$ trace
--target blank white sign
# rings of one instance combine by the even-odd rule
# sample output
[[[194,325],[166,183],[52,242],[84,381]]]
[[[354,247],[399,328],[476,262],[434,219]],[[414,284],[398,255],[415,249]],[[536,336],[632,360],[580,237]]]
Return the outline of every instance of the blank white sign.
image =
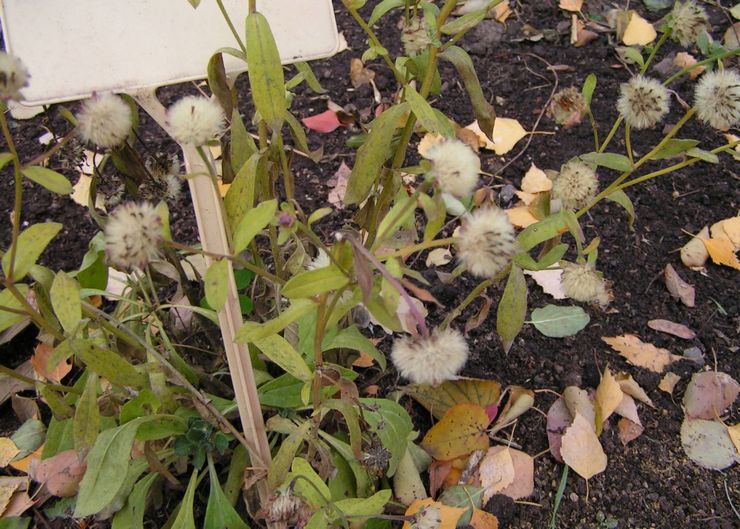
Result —
[[[42,104],[86,98],[94,91],[126,91],[204,78],[209,57],[220,47],[239,48],[214,0],[203,0],[196,10],[185,0],[0,0],[3,29],[7,50],[21,59],[31,74],[30,84],[23,92],[27,104]],[[338,51],[339,42],[331,0],[258,0],[257,8],[269,21],[284,63],[328,57]],[[243,40],[248,0],[223,0],[232,21]],[[245,71],[245,63],[224,53],[227,72]]]

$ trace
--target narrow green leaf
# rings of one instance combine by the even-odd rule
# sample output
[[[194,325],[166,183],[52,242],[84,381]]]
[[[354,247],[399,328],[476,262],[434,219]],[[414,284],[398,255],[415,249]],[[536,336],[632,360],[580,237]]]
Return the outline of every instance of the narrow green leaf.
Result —
[[[407,449],[409,437],[413,429],[413,424],[408,413],[402,406],[395,402],[387,399],[378,399],[364,398],[360,400],[363,406],[363,418],[367,421],[370,431],[377,435],[384,447],[391,453],[386,476],[393,477],[400,461]]]
[[[290,299],[308,297],[312,297],[332,290],[336,290],[345,286],[349,281],[347,277],[334,265],[301,273],[291,278],[284,286],[282,290],[282,295]]]
[[[532,324],[544,335],[549,337],[560,338],[574,335],[584,328],[589,323],[590,319],[589,315],[579,306],[557,306],[549,304],[544,307],[535,309],[531,313]]]
[[[632,228],[636,217],[634,206],[631,200],[626,193],[622,190],[618,190],[605,197],[605,198],[614,202],[618,204],[624,208],[628,215],[628,219],[630,228]]]
[[[297,476],[301,476],[305,479],[299,479],[294,481],[294,489],[296,494],[308,502],[314,509],[326,505],[331,499],[331,491],[327,485],[316,472],[312,467],[308,461],[300,457],[296,457],[292,463],[290,478]]]
[[[375,6],[367,23],[369,27],[370,26],[374,25],[378,20],[391,10],[402,7],[405,3],[405,0],[384,0]]]
[[[273,362],[292,375],[300,380],[307,381],[313,379],[313,372],[308,366],[303,358],[293,347],[287,340],[278,334],[274,335],[254,341],[255,346]]]
[[[525,321],[527,305],[527,288],[525,279],[522,271],[517,265],[512,265],[511,271],[502,297],[499,303],[497,314],[497,332],[500,336],[505,353],[508,353],[516,337],[519,333]]]
[[[100,414],[97,403],[97,393],[98,377],[93,373],[88,373],[84,391],[77,404],[73,422],[73,430],[75,449],[78,453],[86,453],[94,444],[100,429]]]
[[[567,230],[567,226],[562,212],[555,213],[536,223],[527,227],[519,234],[517,238],[520,248],[524,251],[528,251],[543,242],[557,236]]]
[[[353,325],[342,330],[329,340],[322,344],[323,351],[341,348],[364,352],[376,361],[382,370],[386,370],[386,359],[384,354],[376,348],[374,344],[366,337],[361,334],[357,327]]]
[[[615,48],[615,50],[621,59],[628,64],[636,64],[640,66],[644,66],[644,60],[641,53],[637,48],[633,47],[624,46],[620,46]]]
[[[28,272],[31,266],[35,263],[51,241],[59,232],[64,226],[59,223],[42,223],[32,225],[22,232],[18,239],[18,245],[14,264],[13,277],[14,281],[21,280]],[[10,259],[11,253],[8,249],[2,258],[2,269],[6,276],[10,276]]]
[[[0,521],[0,529],[27,529],[31,521],[31,518],[27,517],[26,518],[20,517],[3,517]]]
[[[411,86],[407,86],[405,90],[405,96],[406,100],[410,105],[412,111],[420,123],[426,130],[443,136],[449,138],[455,138],[454,130],[449,120],[442,114],[435,113],[431,105]]]
[[[222,309],[225,304],[228,295],[229,283],[228,278],[229,260],[224,258],[217,261],[210,265],[206,271],[204,279],[204,286],[206,299],[210,307],[217,311]]]
[[[409,224],[413,220],[415,211],[416,199],[416,195],[407,195],[403,191],[403,199],[398,199],[394,205],[385,215],[378,226],[377,231],[378,236],[373,244],[372,249],[374,251],[385,241],[392,238],[401,227]]]
[[[311,429],[312,421],[306,420],[283,441],[268,470],[267,482],[270,488],[274,489],[283,484],[288,475],[291,465],[296,453]]]
[[[651,159],[656,160],[660,160],[673,157],[686,152],[695,147],[699,144],[699,141],[691,139],[671,139],[657,152],[651,156]]]
[[[359,517],[363,519],[381,514],[384,510],[386,505],[390,500],[393,492],[389,489],[385,489],[376,493],[372,496],[368,498],[350,498],[337,501],[334,504],[337,510],[342,513],[348,518]]]
[[[33,181],[54,193],[61,195],[68,195],[72,193],[73,187],[67,178],[63,175],[57,172],[44,167],[36,166],[32,166],[21,169],[22,174],[27,178]]]
[[[194,9],[198,7],[201,1],[202,0],[187,0]]]
[[[191,475],[188,486],[182,501],[179,507],[178,513],[170,529],[196,529],[193,509],[194,505],[195,493],[198,481],[198,470],[194,469]]]
[[[622,172],[626,172],[632,170],[632,164],[627,156],[614,153],[602,153],[592,152],[579,156],[584,162],[597,165],[602,166]]]
[[[402,125],[401,119],[409,109],[408,104],[402,103],[385,111],[373,121],[371,130],[365,142],[358,150],[354,167],[348,181],[347,192],[345,196],[345,205],[357,204],[365,200],[379,176],[384,163],[391,155],[390,149],[395,129]]]
[[[231,114],[230,130],[231,134],[231,160],[232,166],[237,175],[248,159],[257,152],[257,148],[253,139],[248,132],[238,108],[235,108]],[[250,203],[247,207],[252,207]]]
[[[597,78],[595,74],[589,73],[584,81],[582,89],[582,94],[586,103],[587,108],[590,108],[592,99],[597,83]]]
[[[323,88],[318,80],[315,75],[309,63],[304,61],[299,61],[292,64],[296,67],[296,68],[300,74],[302,74],[307,84],[312,91],[317,94],[323,94],[327,92],[327,90]]]
[[[207,75],[208,85],[211,91],[215,96],[222,108],[225,116],[231,116],[234,109],[234,100],[227,78],[222,54],[217,52],[213,54],[209,60],[207,67]]]
[[[112,521],[112,529],[144,529],[143,521],[146,508],[146,503],[149,491],[156,480],[159,476],[156,472],[152,472],[137,482],[127,500],[124,508],[117,512]]]
[[[210,487],[210,491],[205,514],[203,529],[249,529],[249,527],[238,514],[226,496],[220,484],[218,476],[212,458],[209,457],[208,464]]]
[[[688,150],[686,154],[693,157],[698,158],[709,163],[713,163],[714,164],[719,163],[719,157],[715,154],[711,152],[701,149],[695,147]]]
[[[0,169],[1,169],[11,161],[14,157],[11,153],[7,152],[2,152],[4,153],[0,153]]]
[[[337,411],[343,415],[349,436],[350,445],[355,456],[359,459],[362,454],[362,432],[359,421],[359,416],[356,408],[349,400],[337,399],[331,399],[322,403],[322,407],[326,409],[331,409]]]
[[[72,345],[77,358],[87,365],[92,371],[105,378],[114,384],[126,387],[144,387],[146,384],[146,376],[138,371],[129,363],[125,359],[114,352],[100,347],[87,340],[75,340]]]
[[[262,203],[247,212],[239,223],[234,231],[233,252],[238,254],[245,250],[255,236],[267,226],[273,218],[277,209],[277,200],[273,199]]]
[[[82,316],[80,292],[80,288],[76,281],[68,276],[65,272],[61,271],[56,274],[50,290],[50,300],[55,313],[61,325],[67,333],[72,333],[76,328],[80,321]]]
[[[256,109],[273,130],[279,130],[282,124],[287,107],[284,88],[285,82],[279,52],[267,20],[261,13],[255,12],[248,15],[246,21],[246,52],[250,85],[252,89],[252,96]]]
[[[244,217],[247,212],[253,208],[255,199],[255,195],[258,181],[267,176],[266,169],[266,160],[260,153],[256,152],[242,164],[226,194],[224,200],[224,204],[230,229],[233,235],[236,228]]]
[[[443,34],[450,35],[454,35],[460,32],[469,30],[484,20],[488,11],[488,7],[467,13],[462,16],[454,18],[442,25],[440,30]]]
[[[24,314],[19,314],[14,312],[10,312],[0,309],[0,332],[1,332],[12,326],[23,321],[29,317]],[[21,303],[9,290],[5,289],[5,290],[0,291],[0,306],[9,308],[15,310],[23,311],[24,309]],[[15,286],[25,299],[28,293],[28,289],[27,285],[21,284],[16,284]]]
[[[247,322],[237,331],[235,341],[238,343],[246,343],[251,342],[271,336],[281,331],[289,325],[305,315],[316,309],[317,304],[311,300],[307,299],[295,299],[287,309],[283,310],[277,318],[274,318],[262,324],[255,322]]]

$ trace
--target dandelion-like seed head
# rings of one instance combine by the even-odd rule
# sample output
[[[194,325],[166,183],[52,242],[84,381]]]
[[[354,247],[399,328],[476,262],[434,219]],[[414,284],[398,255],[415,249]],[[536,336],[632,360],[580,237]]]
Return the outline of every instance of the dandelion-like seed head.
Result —
[[[462,142],[456,139],[448,139],[437,143],[431,147],[425,156],[432,161],[432,168],[431,173],[442,191],[458,197],[465,197],[471,195],[477,185],[480,168],[480,161],[478,156],[472,149]]]
[[[695,103],[698,118],[716,129],[725,130],[740,123],[740,76],[735,70],[723,70],[706,73],[698,82],[695,93]]]
[[[685,47],[689,47],[693,45],[707,26],[708,20],[707,16],[703,8],[696,4],[693,0],[690,0],[685,2],[677,1],[674,5],[671,15],[672,19],[672,29],[671,38]]]
[[[581,264],[562,262],[561,265],[563,271],[562,276],[562,284],[565,294],[572,299],[582,302],[597,303],[602,306],[608,305],[612,298],[611,292],[607,283],[597,272],[594,267],[586,263]]]
[[[598,188],[598,179],[595,171],[588,165],[578,160],[574,160],[563,165],[558,176],[554,181],[552,191],[553,197],[559,199],[564,207],[568,209],[578,209],[586,206],[595,198]]]
[[[581,91],[574,87],[570,87],[559,91],[553,96],[553,99],[548,109],[548,114],[552,116],[558,124],[562,124],[568,127],[580,123],[587,110],[586,101]]]
[[[411,521],[410,525],[412,529],[439,529],[442,520],[441,516],[441,512],[439,508],[431,505],[426,505],[413,515],[413,521]]]
[[[416,384],[437,385],[445,381],[454,379],[467,360],[469,352],[467,344],[462,334],[458,331],[449,328],[443,330],[435,329],[429,337],[405,337],[395,341],[392,348],[391,357],[394,364],[402,376]]]
[[[83,103],[81,110],[76,116],[79,135],[85,142],[90,143],[102,148],[115,148],[124,143],[132,128],[132,114],[131,107],[119,96],[108,93],[103,94],[95,94]]]
[[[505,212],[497,208],[481,208],[468,216],[463,225],[457,243],[460,260],[464,263],[471,274],[481,277],[493,277],[507,265],[517,248],[514,228]]]
[[[670,99],[668,89],[661,83],[655,79],[638,75],[621,85],[620,90],[621,94],[617,103],[617,109],[627,124],[634,129],[643,129],[651,127],[658,123],[668,112]]]
[[[5,52],[0,52],[0,100],[19,100],[23,98],[19,91],[28,85],[29,75],[25,67],[19,59]]]
[[[168,109],[168,121],[171,135],[178,143],[199,146],[220,135],[223,131],[225,118],[222,110],[216,101],[199,96],[186,96],[179,100]]]
[[[115,209],[108,219],[105,232],[106,253],[109,261],[114,265],[124,269],[135,267],[143,268],[152,260],[158,257],[163,238],[163,228],[162,221],[154,206],[149,203],[140,203],[128,202]]]
[[[417,17],[410,20],[408,24],[403,27],[401,38],[406,54],[410,56],[415,55],[424,51],[431,45],[432,41],[429,34],[425,21]]]

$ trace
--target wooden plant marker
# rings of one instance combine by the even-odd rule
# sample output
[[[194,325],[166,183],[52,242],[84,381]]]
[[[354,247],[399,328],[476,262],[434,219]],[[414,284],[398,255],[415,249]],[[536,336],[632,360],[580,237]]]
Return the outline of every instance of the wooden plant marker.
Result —
[[[57,0],[3,0],[0,13],[8,51],[21,59],[31,74],[30,85],[23,91],[27,105],[38,105],[87,98],[94,92],[123,92],[131,94],[148,114],[167,131],[165,109],[155,95],[156,88],[163,85],[204,78],[209,58],[218,48],[238,46],[215,2],[207,0],[194,10],[186,0],[76,0],[72,2]],[[328,57],[340,49],[331,0],[270,0],[259,3],[258,9],[270,21],[283,63]],[[229,262],[228,273],[229,292],[225,306],[217,312],[243,429],[252,446],[250,455],[253,468],[267,470],[271,457],[247,346],[233,342],[235,333],[243,323],[232,268]],[[206,165],[192,146],[182,146],[187,173],[200,175],[188,179],[201,241],[205,251],[221,255],[231,255],[220,198],[210,178]],[[247,0],[222,0],[242,40],[247,10]],[[247,69],[244,62],[224,53],[226,72],[234,74]],[[264,501],[267,490],[263,485],[259,493]],[[214,259],[205,257],[209,266]]]

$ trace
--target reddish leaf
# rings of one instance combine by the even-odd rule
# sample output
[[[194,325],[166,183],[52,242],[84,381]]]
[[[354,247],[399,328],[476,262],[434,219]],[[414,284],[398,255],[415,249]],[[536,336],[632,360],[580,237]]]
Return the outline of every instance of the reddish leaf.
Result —
[[[304,125],[309,129],[321,133],[329,133],[344,125],[339,120],[336,113],[331,110],[326,110],[324,113],[306,117],[301,120]]]
[[[621,442],[626,446],[630,442],[638,437],[643,433],[644,429],[642,425],[635,423],[630,420],[625,418],[621,418],[618,423],[618,435]]]
[[[60,497],[68,497],[73,496],[77,493],[79,484],[86,470],[86,463],[80,461],[75,450],[71,449],[59,453],[52,457],[41,461],[35,460],[29,467],[29,476],[36,481],[45,484],[48,490],[52,495]]]
[[[689,328],[685,325],[662,319],[649,320],[647,324],[651,329],[673,335],[683,339],[690,340],[696,337],[696,334]]]

